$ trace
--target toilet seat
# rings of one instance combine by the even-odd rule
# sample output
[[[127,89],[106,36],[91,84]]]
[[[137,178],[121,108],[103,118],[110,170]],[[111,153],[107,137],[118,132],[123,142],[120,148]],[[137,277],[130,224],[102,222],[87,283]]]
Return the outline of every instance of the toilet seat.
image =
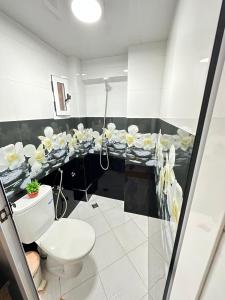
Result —
[[[52,225],[49,228],[36,242],[43,251],[50,255],[57,260],[64,262],[64,263],[82,259],[85,256],[91,251],[95,243],[95,233],[93,228],[87,223],[80,220],[63,218],[58,221],[54,221]]]

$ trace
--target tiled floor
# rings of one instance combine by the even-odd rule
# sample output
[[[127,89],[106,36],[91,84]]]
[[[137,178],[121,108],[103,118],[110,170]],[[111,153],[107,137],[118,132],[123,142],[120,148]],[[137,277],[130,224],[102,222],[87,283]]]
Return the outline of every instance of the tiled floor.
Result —
[[[75,278],[63,279],[65,278],[58,278],[44,271],[44,275],[48,281],[46,291],[41,295],[41,299],[46,300],[59,300],[61,297],[66,300],[161,300],[171,252],[171,248],[174,236],[174,230],[169,223],[155,219],[129,213],[125,213],[123,209],[123,202],[118,200],[93,195],[88,203],[84,202],[80,202],[69,218],[79,218],[87,222],[94,227],[96,234],[96,242],[94,248],[85,262],[81,273]],[[90,204],[97,203],[99,207],[94,209]]]

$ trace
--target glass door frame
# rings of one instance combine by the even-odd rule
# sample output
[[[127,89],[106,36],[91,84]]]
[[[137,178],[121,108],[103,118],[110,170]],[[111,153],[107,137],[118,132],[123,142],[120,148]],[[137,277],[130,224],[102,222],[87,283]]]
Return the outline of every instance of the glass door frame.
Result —
[[[163,300],[169,300],[180,254],[190,211],[200,167],[211,119],[212,117],[214,107],[225,60],[225,37],[224,33],[225,27],[225,0],[223,0],[218,21],[214,42],[207,78],[203,98],[194,144],[187,179],[187,183],[184,192],[184,198],[175,240],[171,259],[165,287],[164,291]]]
[[[27,263],[24,250],[22,245],[20,241],[18,233],[12,217],[12,211],[11,206],[6,197],[2,183],[0,182],[0,238],[2,250],[4,255],[7,259],[4,263],[13,275],[16,281],[19,288],[21,294],[24,300],[38,300],[39,298]]]

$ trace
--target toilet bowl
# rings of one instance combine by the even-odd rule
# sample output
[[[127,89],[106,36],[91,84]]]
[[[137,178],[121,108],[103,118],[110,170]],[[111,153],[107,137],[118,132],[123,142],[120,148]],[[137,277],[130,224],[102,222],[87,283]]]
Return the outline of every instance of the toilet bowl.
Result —
[[[58,221],[55,221],[51,226],[36,242],[40,248],[47,256],[47,262],[46,267],[50,272],[63,277],[73,277],[78,275],[81,271],[84,259],[91,251],[94,246],[95,240],[95,233],[92,227],[87,223],[80,220],[63,218]]]
[[[95,242],[95,230],[87,223],[77,219],[71,219],[63,218],[57,221],[55,219],[55,213],[52,190],[50,186],[42,185],[39,192],[38,196],[32,199],[25,196],[16,201],[16,207],[13,208],[13,215],[21,241],[26,244],[36,242],[43,253],[44,252],[47,256],[47,260],[46,267],[50,272],[63,277],[73,277],[78,275],[81,271],[84,259],[90,252],[94,246]]]

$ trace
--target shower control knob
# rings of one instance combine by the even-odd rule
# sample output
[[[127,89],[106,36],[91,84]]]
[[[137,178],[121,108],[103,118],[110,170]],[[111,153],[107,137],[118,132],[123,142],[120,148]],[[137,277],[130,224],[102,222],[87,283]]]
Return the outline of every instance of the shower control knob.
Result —
[[[76,176],[76,173],[75,172],[71,172],[71,176],[74,177]]]

